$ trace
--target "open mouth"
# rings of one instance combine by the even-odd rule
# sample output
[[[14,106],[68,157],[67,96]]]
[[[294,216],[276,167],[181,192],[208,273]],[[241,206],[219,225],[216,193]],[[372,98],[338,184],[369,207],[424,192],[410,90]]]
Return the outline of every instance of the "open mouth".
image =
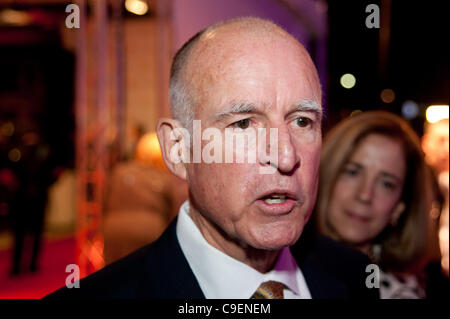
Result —
[[[273,191],[275,192],[268,193],[260,198],[260,200],[269,205],[283,204],[287,202],[297,202],[296,196],[292,194],[294,193],[290,193],[283,191]]]
[[[283,194],[271,194],[269,195],[264,197],[263,200],[265,203],[270,204],[281,204],[285,202],[289,199],[290,199],[289,197]]]
[[[290,214],[294,208],[300,205],[299,199],[295,192],[285,189],[273,189],[262,194],[256,202],[261,212],[270,215],[281,215]]]

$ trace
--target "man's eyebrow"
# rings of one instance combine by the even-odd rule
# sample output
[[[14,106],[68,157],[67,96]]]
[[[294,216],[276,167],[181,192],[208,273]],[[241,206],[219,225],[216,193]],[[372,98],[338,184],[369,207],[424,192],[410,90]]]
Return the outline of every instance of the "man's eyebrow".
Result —
[[[243,114],[249,113],[253,113],[257,112],[257,108],[256,107],[253,103],[245,102],[232,102],[230,108],[219,112],[215,115],[216,120],[219,121],[234,114],[245,113]]]
[[[215,115],[216,120],[219,121],[225,118],[235,114],[259,113],[260,112],[254,104],[250,102],[240,101],[242,102],[232,102],[230,108],[219,112]],[[309,99],[303,99],[298,102],[294,104],[295,106],[291,113],[300,111],[309,112],[313,112],[317,114],[321,119],[322,115],[322,111],[321,107],[315,100]]]
[[[320,104],[314,100],[310,99],[303,99],[294,104],[296,106],[295,107],[291,113],[301,111],[312,112],[316,113],[319,117],[320,118],[322,118],[322,108]]]

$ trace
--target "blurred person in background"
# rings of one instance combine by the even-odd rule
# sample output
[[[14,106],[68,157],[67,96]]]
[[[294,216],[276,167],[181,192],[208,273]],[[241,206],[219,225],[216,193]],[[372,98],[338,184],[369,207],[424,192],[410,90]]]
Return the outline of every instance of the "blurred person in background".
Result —
[[[182,181],[169,173],[164,163],[156,133],[146,133],[138,140],[134,158],[130,162],[120,163],[113,169],[107,199],[103,226],[105,263],[109,264],[127,255],[137,249],[156,240],[163,232],[178,212],[178,208],[187,197],[187,185]]]
[[[348,118],[333,128],[325,138],[321,161],[319,192],[316,210],[316,222],[320,232],[338,241],[343,242],[369,256],[380,268],[380,298],[384,299],[425,298],[424,290],[417,275],[421,273],[418,265],[424,252],[426,241],[426,218],[431,203],[430,184],[430,175],[421,150],[419,138],[406,122],[398,116],[382,111],[370,111]]]
[[[424,128],[424,135],[422,138],[422,146],[426,160],[433,170],[436,181],[436,200],[437,214],[431,216],[433,222],[432,227],[433,235],[438,237],[438,241],[440,250],[440,261],[435,264],[431,262],[427,270],[429,278],[429,294],[432,294],[441,299],[445,293],[448,297],[449,257],[449,119],[443,119],[434,123],[426,122]]]
[[[35,272],[41,267],[40,260],[45,222],[45,214],[49,188],[58,178],[64,170],[74,167],[74,120],[72,104],[73,100],[73,75],[74,57],[71,52],[63,48],[59,38],[52,32],[48,33],[49,37],[42,37],[39,30],[30,31],[31,38],[42,39],[40,43],[24,43],[11,45],[8,41],[1,43],[0,54],[0,68],[2,76],[0,80],[0,191],[6,188],[7,195],[0,195],[2,210],[7,213],[9,224],[13,237],[13,245],[11,275],[15,276],[30,271]]]
[[[8,217],[13,234],[14,242],[12,257],[11,275],[16,276],[26,271],[36,272],[39,268],[39,258],[42,246],[42,239],[44,230],[45,214],[48,196],[48,188],[56,181],[63,169],[61,158],[56,145],[46,134],[51,134],[48,127],[44,127],[43,121],[36,120],[29,117],[19,117],[7,123],[14,123],[14,133],[2,139],[2,161],[6,165],[2,170],[2,182],[7,198],[5,202],[8,206]]]

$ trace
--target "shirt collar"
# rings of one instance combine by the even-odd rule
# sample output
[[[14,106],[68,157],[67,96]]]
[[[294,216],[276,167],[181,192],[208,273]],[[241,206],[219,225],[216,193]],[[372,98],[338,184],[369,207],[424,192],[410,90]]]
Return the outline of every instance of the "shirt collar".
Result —
[[[229,299],[246,299],[250,298],[262,282],[273,280],[283,283],[296,295],[300,295],[300,290],[298,282],[300,277],[304,281],[302,274],[291,253],[289,247],[285,247],[281,251],[274,268],[269,272],[264,274],[237,260],[229,256],[212,246],[206,241],[194,222],[189,215],[189,201],[185,201],[181,207],[177,223],[177,236],[182,250],[206,298]]]

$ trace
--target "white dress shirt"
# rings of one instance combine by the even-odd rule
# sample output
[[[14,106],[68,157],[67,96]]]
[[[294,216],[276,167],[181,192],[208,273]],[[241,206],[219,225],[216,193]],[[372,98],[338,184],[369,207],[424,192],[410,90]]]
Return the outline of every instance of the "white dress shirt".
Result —
[[[182,250],[206,298],[211,299],[249,299],[254,293],[262,282],[273,280],[283,283],[289,289],[284,289],[284,299],[311,299],[310,293],[302,273],[291,253],[289,247],[282,248],[274,268],[270,271],[266,273],[261,273],[247,265],[229,256],[212,246],[207,242],[194,222],[189,215],[189,201],[185,201],[181,207],[177,221],[176,230],[177,236]]]

